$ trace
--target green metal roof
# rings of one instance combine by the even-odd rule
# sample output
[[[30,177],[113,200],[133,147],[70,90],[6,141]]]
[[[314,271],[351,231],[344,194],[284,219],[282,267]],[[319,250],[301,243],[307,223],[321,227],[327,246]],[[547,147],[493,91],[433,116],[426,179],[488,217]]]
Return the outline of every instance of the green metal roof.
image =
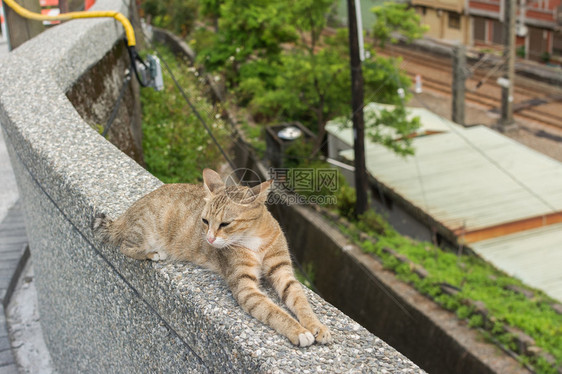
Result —
[[[384,147],[366,140],[366,162],[368,171],[378,180],[393,190],[415,206],[421,208],[452,231],[463,228],[469,231],[551,213],[562,210],[562,164],[483,126],[466,129],[453,124],[449,132],[415,138],[413,144],[416,152],[414,156],[401,157]],[[352,139],[352,129],[343,129],[334,121],[327,125],[328,132],[350,145],[350,149],[339,154],[346,159],[353,160]]]
[[[552,297],[562,300],[562,224],[555,224],[531,230],[487,240],[472,244],[471,248],[481,255],[482,257],[507,273],[520,279],[526,284],[543,290]]]

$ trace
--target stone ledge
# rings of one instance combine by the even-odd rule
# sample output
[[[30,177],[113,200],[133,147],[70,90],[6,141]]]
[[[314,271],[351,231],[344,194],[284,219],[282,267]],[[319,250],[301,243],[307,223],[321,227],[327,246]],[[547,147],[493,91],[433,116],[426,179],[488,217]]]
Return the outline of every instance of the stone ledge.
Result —
[[[307,291],[314,309],[333,332],[335,342],[328,346],[313,346],[306,349],[295,348],[286,340],[242,311],[219,276],[190,264],[158,264],[127,259],[115,249],[100,245],[90,232],[90,222],[96,211],[116,217],[136,200],[161,185],[159,181],[106,141],[86,124],[68,101],[65,93],[88,67],[92,66],[119,41],[122,29],[106,20],[70,21],[51,29],[22,46],[0,62],[0,117],[24,205],[32,258],[35,266],[40,311],[47,344],[57,369],[62,372],[90,370],[130,372],[140,368],[157,370],[267,372],[315,372],[319,370],[334,372],[366,371],[383,372],[422,372],[412,362],[310,291]],[[96,8],[126,10],[120,0],[97,1]]]

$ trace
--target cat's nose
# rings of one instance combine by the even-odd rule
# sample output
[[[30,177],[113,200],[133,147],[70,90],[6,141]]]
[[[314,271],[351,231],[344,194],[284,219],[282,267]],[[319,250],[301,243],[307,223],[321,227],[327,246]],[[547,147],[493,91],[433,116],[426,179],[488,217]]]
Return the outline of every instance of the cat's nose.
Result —
[[[214,237],[207,237],[207,241],[211,244],[217,239]]]

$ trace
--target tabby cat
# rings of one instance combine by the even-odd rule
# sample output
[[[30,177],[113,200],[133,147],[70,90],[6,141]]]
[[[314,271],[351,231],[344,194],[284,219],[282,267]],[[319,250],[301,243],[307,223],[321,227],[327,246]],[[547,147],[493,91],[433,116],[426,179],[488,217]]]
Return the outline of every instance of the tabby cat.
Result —
[[[272,181],[266,181],[252,188],[240,186],[226,186],[214,170],[204,169],[203,174],[203,185],[180,184],[164,185],[135,202],[125,213],[113,222],[101,214],[96,216],[93,223],[94,231],[104,240],[120,248],[125,255],[137,259],[189,261],[217,272],[223,276],[238,303],[246,312],[288,338],[292,344],[302,347],[308,346],[316,342],[323,344],[331,342],[330,330],[319,321],[310,306],[299,282],[295,279],[285,237],[279,225],[266,208],[265,202]],[[260,288],[260,278],[266,278],[298,321],[272,301]]]

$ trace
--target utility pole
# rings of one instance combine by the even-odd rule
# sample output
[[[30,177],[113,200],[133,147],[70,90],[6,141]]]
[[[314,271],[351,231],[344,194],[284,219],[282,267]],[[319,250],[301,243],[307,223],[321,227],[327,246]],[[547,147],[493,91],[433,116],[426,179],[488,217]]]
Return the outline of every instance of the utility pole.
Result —
[[[503,56],[504,60],[504,76],[497,81],[502,86],[501,109],[501,116],[499,124],[499,131],[504,132],[512,129],[516,126],[513,119],[513,98],[515,79],[515,59],[516,53],[515,49],[516,17],[516,0],[504,0],[504,22],[503,26],[504,48]]]
[[[364,96],[363,79],[360,55],[358,32],[363,32],[357,28],[357,12],[355,0],[347,0],[348,10],[348,22],[349,36],[351,79],[352,109],[352,114],[354,141],[355,179],[356,197],[356,215],[360,215],[366,212],[368,207],[367,190],[367,177],[365,161],[364,130],[364,117],[363,112]]]
[[[452,102],[452,118],[453,122],[463,125],[465,124],[465,91],[466,69],[466,48],[464,44],[459,44],[454,47],[453,64],[453,78],[452,95],[453,93]]]

